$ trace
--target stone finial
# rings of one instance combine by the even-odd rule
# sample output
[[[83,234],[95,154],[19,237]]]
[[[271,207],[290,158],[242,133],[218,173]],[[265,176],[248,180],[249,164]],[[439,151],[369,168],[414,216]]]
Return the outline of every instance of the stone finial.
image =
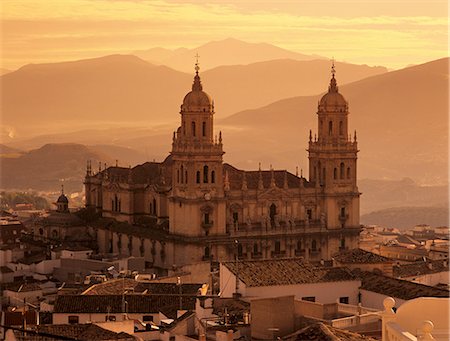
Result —
[[[91,163],[91,161],[89,160],[87,160],[86,175],[89,176],[92,174]]]
[[[242,188],[240,188],[244,191],[245,191],[249,188],[248,187],[247,185],[246,174],[244,170],[242,177]]]
[[[276,187],[275,177],[274,175],[274,171],[272,167],[272,165],[270,165],[271,177],[270,187],[272,188]]]
[[[219,133],[219,144],[222,144],[222,134],[220,130]]]
[[[116,159],[115,162],[116,162],[115,167],[118,167],[118,159]]]
[[[99,162],[99,167],[98,170],[100,174],[101,171],[101,162]]]
[[[386,312],[394,314],[394,312],[392,308],[395,306],[395,301],[392,297],[388,297],[383,300],[383,305],[385,309],[384,312]]]
[[[309,133],[309,141],[312,142],[312,130],[310,130]]]
[[[259,170],[258,185],[258,189],[260,190],[264,189],[263,179],[262,174],[261,168],[261,164],[259,164]]]
[[[230,190],[230,186],[229,177],[228,170],[225,171],[224,184],[224,189],[225,191],[229,191]]]
[[[176,138],[176,133],[174,130],[173,135],[173,142],[175,142]]]
[[[298,177],[299,174],[298,170],[298,166],[296,166],[296,176]]]
[[[358,141],[357,140],[357,134],[355,129],[354,134],[354,142]]]
[[[423,332],[422,336],[419,337],[418,340],[425,341],[432,341],[437,340],[432,336],[431,332],[432,332],[434,328],[434,324],[430,321],[429,320],[425,320],[422,324],[422,332]]]

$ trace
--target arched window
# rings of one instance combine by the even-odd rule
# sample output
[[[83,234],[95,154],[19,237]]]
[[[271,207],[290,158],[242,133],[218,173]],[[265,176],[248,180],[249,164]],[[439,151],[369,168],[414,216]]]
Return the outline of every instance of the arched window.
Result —
[[[237,248],[238,256],[239,258],[243,257],[243,249],[242,244],[239,243]]]
[[[121,212],[121,202],[122,201],[118,200],[118,212]]]
[[[337,177],[337,168],[334,168],[334,178],[336,181]]]
[[[298,240],[297,243],[297,250],[302,250],[302,244],[301,240]]]
[[[205,137],[206,135],[206,122],[203,122],[202,125],[202,136]]]
[[[53,230],[52,233],[52,238],[57,238],[58,236],[58,231],[57,230]]]
[[[339,134],[342,135],[343,135],[343,123],[341,120],[339,123]]]
[[[212,171],[211,174],[211,183],[215,183],[215,171]]]
[[[187,185],[188,181],[188,173],[186,169],[185,174],[185,182]]]
[[[277,208],[275,204],[273,202],[270,206],[269,210],[269,214],[271,221],[274,221],[275,219],[275,217],[277,213]]]
[[[205,259],[208,259],[210,256],[210,249],[207,245],[204,250],[204,255]]]
[[[346,238],[342,237],[340,243],[340,247],[341,249],[345,249],[345,239]]]
[[[343,179],[344,177],[344,167],[345,167],[344,163],[341,163],[340,166],[340,179]]]
[[[200,171],[197,171],[196,174],[196,183],[199,184],[200,182]]]
[[[196,134],[196,125],[194,121],[192,121],[191,124],[192,136],[194,136],[195,138]]]
[[[329,132],[330,137],[332,134],[333,129],[333,125],[332,121],[329,121],[329,127],[328,125],[329,130],[328,128]]]
[[[149,205],[149,213],[152,214],[153,214],[153,205],[151,202]]]
[[[311,251],[315,252],[316,250],[317,252],[317,242],[314,240],[313,239],[311,246]]]
[[[180,181],[180,171],[181,170],[177,169],[177,183],[181,182]]]
[[[280,253],[281,251],[281,245],[280,241],[275,241],[274,252],[276,253]]]
[[[209,169],[208,171],[208,166],[205,165],[203,168],[203,181],[204,183],[208,183],[208,175]]]
[[[182,164],[181,167],[181,183],[185,182],[183,180],[183,178],[184,168]]]
[[[347,179],[350,179],[350,167],[348,167],[347,170]]]
[[[157,199],[153,198],[153,215],[156,215],[157,209],[157,205],[156,200]]]
[[[258,254],[258,244],[256,243],[254,243],[253,248],[253,254]]]

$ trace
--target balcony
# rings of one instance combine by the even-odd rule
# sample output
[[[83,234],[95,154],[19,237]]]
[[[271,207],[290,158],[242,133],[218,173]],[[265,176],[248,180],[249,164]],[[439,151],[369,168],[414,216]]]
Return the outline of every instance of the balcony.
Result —
[[[295,256],[300,257],[304,257],[306,252],[305,251],[304,249],[300,250],[295,250]]]
[[[204,229],[209,229],[213,226],[214,222],[212,221],[208,221],[210,222],[203,222],[201,223],[201,227]]]
[[[252,259],[262,259],[263,257],[263,256],[262,252],[258,252],[256,253],[252,253],[251,256]]]
[[[339,220],[342,224],[343,223],[348,220],[349,216],[350,215],[347,214],[343,215],[339,215]]]
[[[271,257],[274,258],[282,258],[286,256],[286,251],[272,251],[271,253]]]

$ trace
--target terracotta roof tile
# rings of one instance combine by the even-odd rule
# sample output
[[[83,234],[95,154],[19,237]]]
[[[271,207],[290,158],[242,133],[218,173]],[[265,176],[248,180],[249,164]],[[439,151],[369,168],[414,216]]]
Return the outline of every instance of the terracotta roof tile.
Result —
[[[437,260],[433,261],[419,261],[412,263],[394,265],[393,269],[394,277],[398,277],[402,278],[407,277],[416,276],[440,272],[449,271],[449,264],[448,260]]]
[[[56,298],[54,309],[54,313],[118,313],[122,312],[122,295],[61,295]],[[125,300],[127,303],[127,311],[130,313],[157,313],[161,311],[173,308],[177,308],[179,304],[179,295],[137,295],[125,295]],[[191,310],[195,308],[195,295],[182,296],[183,309]]]
[[[390,259],[361,249],[354,249],[342,251],[333,256],[334,259],[340,263],[354,263],[361,264],[359,263],[371,264],[378,263],[393,262]]]
[[[440,289],[433,287],[399,279],[364,271],[356,271],[355,269],[354,274],[360,278],[362,282],[361,289],[362,289],[405,300],[408,300],[420,297],[449,297],[450,292],[444,289]]]
[[[117,333],[100,327],[100,326],[93,324],[64,324],[60,325],[39,325],[34,329],[36,332],[49,335],[49,336],[41,335],[27,335],[27,340],[35,341],[51,340],[50,335],[56,336],[73,340],[84,340],[88,341],[95,340],[110,340],[133,341],[137,339],[129,334],[122,332]]]
[[[371,341],[376,341],[373,338],[352,332],[344,330],[339,329],[319,322],[306,327],[295,333],[297,341],[304,341],[308,340],[313,341]]]
[[[229,262],[221,263],[225,266],[233,273],[238,275],[242,282],[251,287],[300,284],[326,282],[349,281],[356,280],[355,278],[347,268],[341,268],[337,267],[331,268],[316,267],[301,259],[278,259],[276,260],[265,260],[249,261]]]

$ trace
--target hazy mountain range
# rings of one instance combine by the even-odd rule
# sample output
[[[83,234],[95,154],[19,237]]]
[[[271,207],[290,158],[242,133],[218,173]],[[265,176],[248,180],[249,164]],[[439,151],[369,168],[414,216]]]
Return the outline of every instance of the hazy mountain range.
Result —
[[[145,50],[134,51],[132,54],[157,65],[164,65],[180,71],[191,73],[193,69],[193,65],[195,61],[195,56],[199,54],[199,64],[203,70],[208,70],[219,66],[228,65],[243,65],[258,62],[279,59],[305,60],[322,59],[329,59],[324,57],[316,55],[307,55],[286,50],[270,44],[264,43],[250,43],[231,38],[218,41],[212,41],[198,47],[190,49],[182,48],[171,50],[158,47]]]
[[[95,127],[116,123],[152,126],[158,124],[178,121],[178,112],[184,96],[191,87],[193,75],[176,71],[165,66],[156,66],[134,56],[114,55],[101,58],[59,63],[32,65],[28,65],[1,77],[3,125],[8,127],[5,131],[16,130],[20,135],[29,134],[36,135],[39,131],[66,132],[68,128]],[[242,110],[259,107],[280,99],[297,95],[311,95],[323,91],[329,78],[330,62],[322,60],[308,61],[274,60],[243,66],[223,66],[201,73],[204,88],[215,100],[217,117],[224,117]],[[374,75],[387,72],[385,68],[341,63],[335,63],[342,74],[342,83],[350,82]]]

